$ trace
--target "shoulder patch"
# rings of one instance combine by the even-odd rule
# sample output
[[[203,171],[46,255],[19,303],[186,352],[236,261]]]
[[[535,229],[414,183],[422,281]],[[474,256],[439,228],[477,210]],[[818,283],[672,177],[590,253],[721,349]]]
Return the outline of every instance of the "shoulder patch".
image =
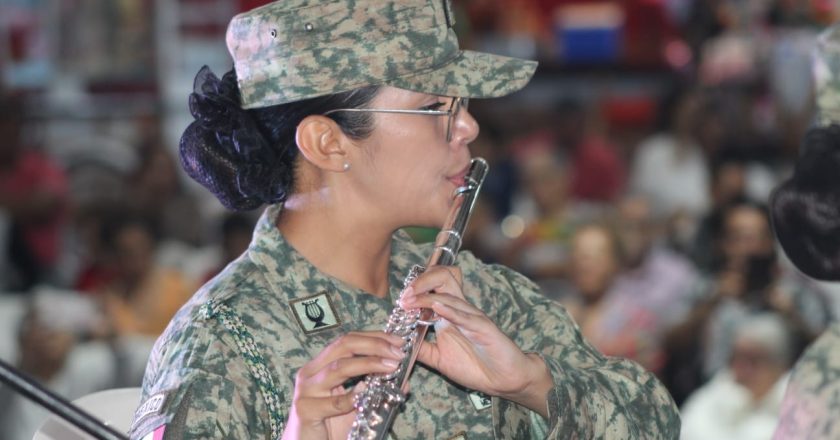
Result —
[[[166,400],[168,392],[161,392],[151,396],[142,403],[135,412],[132,425],[137,425],[140,421],[148,416],[158,414],[161,410]]]

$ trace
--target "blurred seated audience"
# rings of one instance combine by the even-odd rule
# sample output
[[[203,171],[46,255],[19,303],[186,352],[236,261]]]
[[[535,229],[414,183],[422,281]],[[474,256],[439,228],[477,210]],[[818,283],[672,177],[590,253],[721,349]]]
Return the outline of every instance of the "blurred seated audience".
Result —
[[[74,289],[82,293],[97,294],[107,285],[113,282],[116,275],[113,260],[106,250],[107,247],[103,241],[103,223],[108,219],[120,215],[119,210],[124,209],[121,205],[108,203],[98,203],[85,206],[80,206],[76,209],[74,221],[74,231],[76,239],[76,251],[79,267],[73,285]]]
[[[662,358],[655,327],[656,318],[650,311],[641,305],[641,301],[616,291],[615,281],[624,261],[624,254],[615,231],[605,225],[593,223],[578,228],[572,239],[569,277],[572,290],[560,300],[581,328],[583,336],[605,355],[623,357],[636,361],[649,370],[655,372],[661,367]]]
[[[593,120],[588,109],[579,101],[572,99],[564,99],[556,107],[557,118],[554,127],[555,141],[560,152],[568,156],[571,163],[571,178],[568,193],[577,200],[603,203],[613,201],[623,192],[626,182],[626,165],[617,148],[606,136]]]
[[[709,177],[706,157],[697,138],[698,120],[698,113],[701,107],[702,94],[694,90],[686,90],[674,94],[667,103],[663,104],[662,113],[670,116],[664,130],[642,141],[636,150],[630,180],[631,190],[635,193],[647,196],[658,216],[666,218],[676,215],[687,215],[692,218],[696,218],[707,211],[709,204],[707,190]]]
[[[536,146],[530,150],[522,153],[517,162],[518,174],[521,179],[521,192],[518,196],[512,213],[502,224],[503,233],[510,239],[499,252],[501,262],[531,276],[550,293],[554,289],[548,286],[567,275],[569,241],[576,225],[584,222],[589,216],[586,207],[569,197],[570,169],[566,157],[544,147]]]
[[[113,330],[117,335],[134,334],[155,338],[160,335],[174,314],[194,292],[194,286],[179,271],[158,265],[155,259],[155,253],[158,243],[158,236],[151,221],[137,214],[124,210],[105,220],[102,230],[102,241],[107,247],[107,251],[113,260],[113,278],[100,288],[99,297]]]
[[[185,189],[180,179],[179,167],[173,154],[163,145],[162,141],[145,143],[139,147],[140,162],[128,180],[131,190],[131,205],[137,212],[153,221],[155,226],[160,232],[162,240],[197,246],[204,243],[206,231],[200,222],[196,223],[195,218],[200,218],[198,203]]]
[[[720,237],[723,220],[723,214],[726,208],[734,202],[745,199],[746,195],[746,170],[744,162],[737,155],[727,154],[720,154],[711,163],[711,180],[708,188],[711,198],[711,205],[709,211],[701,219],[691,247],[688,252],[699,268],[705,271],[711,271],[719,255],[716,255],[716,237]]]
[[[34,147],[25,144],[24,134],[26,110],[22,98],[3,95],[0,99],[0,216],[5,217],[6,235],[0,242],[6,243],[6,248],[0,250],[9,272],[0,281],[0,288],[9,291],[27,291],[37,284],[51,279],[60,254],[62,233],[65,222],[68,199],[68,185],[64,170],[48,156]]]
[[[662,378],[677,403],[681,403],[687,396],[726,365],[737,324],[751,314],[766,311],[777,312],[786,319],[794,330],[797,349],[801,350],[827,323],[830,317],[830,308],[825,294],[783,274],[778,263],[767,211],[762,205],[741,199],[724,209],[721,235],[715,240],[719,255],[714,266],[715,270],[708,274],[703,294],[685,320],[670,330],[666,337],[666,365]]]
[[[70,400],[98,391],[116,386],[119,367],[114,351],[108,343],[89,339],[98,332],[101,320],[95,305],[90,300],[71,293],[46,293],[38,291],[33,293],[34,298],[20,323],[18,331],[18,355],[16,361],[12,361],[20,370],[50,390]],[[36,429],[52,414],[45,409],[21,396],[4,385],[0,384],[0,438],[7,440],[31,440]]]
[[[692,394],[682,408],[681,440],[765,440],[771,437],[778,422],[782,399],[788,378],[788,372],[795,358],[796,344],[785,319],[775,313],[765,312],[749,316],[739,324],[735,334],[727,367],[716,373],[710,381]]]
[[[615,282],[614,291],[632,301],[649,310],[656,320],[654,326],[658,335],[663,334],[666,329],[681,321],[685,317],[694,301],[699,276],[692,262],[683,256],[669,249],[661,240],[662,222],[658,221],[651,202],[645,196],[628,196],[618,203],[616,219],[616,227],[624,252],[624,265]]]

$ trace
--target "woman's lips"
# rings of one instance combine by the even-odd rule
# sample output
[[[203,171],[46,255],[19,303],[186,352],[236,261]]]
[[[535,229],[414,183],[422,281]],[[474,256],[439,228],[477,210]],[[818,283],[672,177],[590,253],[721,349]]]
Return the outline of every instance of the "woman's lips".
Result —
[[[470,166],[468,163],[462,170],[455,175],[448,178],[452,182],[458,187],[464,186],[466,182],[465,181],[466,176],[469,171]]]

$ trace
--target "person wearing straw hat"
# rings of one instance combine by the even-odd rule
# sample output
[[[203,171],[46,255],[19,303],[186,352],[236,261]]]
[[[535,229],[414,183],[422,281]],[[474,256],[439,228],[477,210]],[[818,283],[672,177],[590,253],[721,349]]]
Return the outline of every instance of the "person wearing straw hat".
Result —
[[[274,2],[232,18],[226,38],[235,68],[220,79],[204,68],[198,74],[189,106],[195,119],[182,135],[180,151],[183,168],[231,209],[242,210],[267,205],[247,251],[207,284],[178,312],[152,351],[144,381],[142,402],[134,415],[131,438],[346,438],[354,417],[353,398],[364,382],[352,383],[361,375],[392,372],[401,356],[402,340],[381,331],[401,289],[401,277],[431,254],[430,246],[414,244],[400,228],[410,225],[440,227],[453,206],[452,192],[463,185],[470,162],[469,144],[478,134],[478,125],[467,109],[468,99],[504,96],[525,86],[536,68],[535,62],[459,50],[450,4],[441,0],[342,0],[334,1],[288,0]],[[677,438],[680,421],[673,401],[655,377],[630,361],[605,357],[587,343],[563,308],[542,296],[532,282],[508,268],[485,264],[464,251],[453,266],[433,266],[417,278],[402,296],[402,307],[433,309],[439,316],[432,339],[421,346],[408,397],[390,432],[393,438]]]

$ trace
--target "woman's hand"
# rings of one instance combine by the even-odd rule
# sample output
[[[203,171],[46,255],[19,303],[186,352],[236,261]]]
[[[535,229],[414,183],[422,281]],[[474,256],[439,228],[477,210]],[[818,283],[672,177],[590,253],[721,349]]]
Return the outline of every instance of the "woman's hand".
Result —
[[[400,337],[379,332],[352,332],[339,337],[314,358],[298,370],[296,375],[294,397],[283,436],[283,440],[296,439],[346,439],[355,416],[353,404],[353,396],[362,389],[364,382],[360,382],[353,390],[346,390],[342,385],[352,378],[373,373],[389,373],[395,370],[403,355],[401,349],[403,342]]]
[[[462,278],[460,270],[456,267],[435,266],[429,269],[415,280],[402,297],[402,308],[432,308],[441,319],[435,323],[436,343],[422,343],[418,356],[419,361],[439,371],[448,378],[465,387],[519,403],[547,417],[546,397],[553,384],[551,375],[544,361],[537,354],[526,354],[509,338],[481,311],[466,301],[462,291]]]

